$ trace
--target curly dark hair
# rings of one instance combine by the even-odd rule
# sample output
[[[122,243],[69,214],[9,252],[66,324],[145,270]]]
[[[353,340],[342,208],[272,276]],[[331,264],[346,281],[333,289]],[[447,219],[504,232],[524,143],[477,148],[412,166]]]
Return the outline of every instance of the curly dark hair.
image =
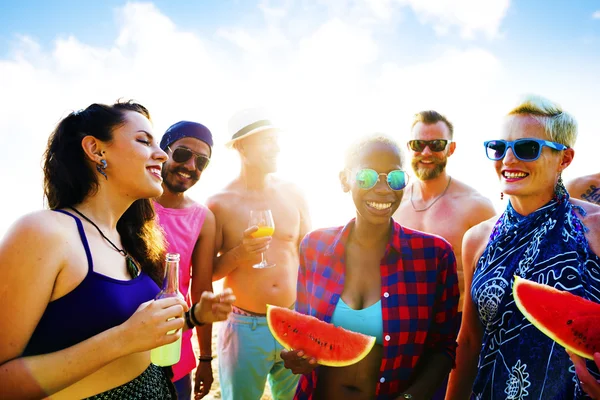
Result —
[[[73,112],[59,122],[49,138],[43,164],[44,178],[44,195],[50,209],[61,209],[76,206],[89,196],[93,196],[97,192],[99,174],[89,165],[81,143],[84,137],[90,135],[104,142],[110,142],[113,138],[113,130],[124,124],[127,112],[138,112],[150,120],[149,111],[143,106],[132,101],[118,102],[112,105],[98,104],[94,103],[85,109]],[[160,285],[162,283],[164,271],[163,258],[165,248],[163,234],[155,220],[155,211],[150,199],[140,199],[133,202],[118,221],[117,228],[124,248],[150,277]]]

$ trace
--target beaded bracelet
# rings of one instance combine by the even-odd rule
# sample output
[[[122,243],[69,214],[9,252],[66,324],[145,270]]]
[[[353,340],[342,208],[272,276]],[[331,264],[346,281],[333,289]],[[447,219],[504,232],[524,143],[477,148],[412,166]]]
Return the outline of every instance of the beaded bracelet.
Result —
[[[213,360],[213,356],[206,355],[202,355],[198,357],[198,360],[201,362],[211,362]]]
[[[184,313],[185,321],[186,324],[189,329],[193,329],[194,328],[194,324],[192,322],[190,318],[189,309],[188,311]]]
[[[193,325],[198,327],[201,326],[205,325],[205,324],[197,320],[197,319],[194,312],[195,308],[195,306],[199,303],[194,303],[190,309],[189,312],[189,316]]]

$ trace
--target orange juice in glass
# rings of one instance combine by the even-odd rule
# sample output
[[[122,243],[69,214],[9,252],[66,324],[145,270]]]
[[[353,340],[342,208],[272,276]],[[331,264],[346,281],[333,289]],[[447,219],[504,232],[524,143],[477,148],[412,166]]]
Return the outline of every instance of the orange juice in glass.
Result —
[[[256,238],[263,237],[272,236],[274,232],[275,227],[272,215],[271,210],[251,210],[250,215],[249,227],[257,226],[258,230],[252,233],[252,237]],[[265,268],[270,268],[276,265],[268,263],[264,254],[265,253],[261,253],[261,262],[252,266],[255,268],[260,269]]]
[[[258,226],[258,230],[253,233],[252,237],[256,238],[263,237],[272,236],[274,232],[274,227],[266,226]]]

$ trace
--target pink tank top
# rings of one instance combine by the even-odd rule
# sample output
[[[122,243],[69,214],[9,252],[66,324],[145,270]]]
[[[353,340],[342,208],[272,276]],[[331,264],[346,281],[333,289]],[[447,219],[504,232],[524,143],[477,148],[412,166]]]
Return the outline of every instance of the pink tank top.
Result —
[[[179,288],[189,305],[192,305],[189,293],[191,277],[192,259],[192,254],[205,219],[207,208],[197,203],[190,207],[182,209],[166,208],[154,201],[159,223],[164,231],[167,244],[167,252],[180,253]],[[192,371],[196,366],[196,359],[191,340],[194,331],[190,329],[183,333],[182,340],[181,357],[179,362],[173,366],[173,381],[177,381]]]

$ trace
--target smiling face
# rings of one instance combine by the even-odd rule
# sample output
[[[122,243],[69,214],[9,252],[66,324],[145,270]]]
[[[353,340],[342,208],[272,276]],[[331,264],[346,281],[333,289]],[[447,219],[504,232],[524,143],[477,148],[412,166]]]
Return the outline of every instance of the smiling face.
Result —
[[[153,137],[152,126],[149,120],[142,114],[131,111],[125,111],[125,123],[113,129],[113,138],[106,148],[107,172],[109,176],[107,183],[121,188],[120,191],[135,199],[156,197],[162,194],[162,188],[161,167],[168,157],[160,148]]]
[[[501,191],[506,194],[522,198],[534,196],[542,198],[547,202],[553,195],[558,174],[567,166],[570,161],[565,164],[565,154],[572,159],[572,149],[557,151],[544,146],[539,158],[534,161],[522,161],[516,158],[512,149],[507,149],[505,156],[502,160],[494,161],[494,165],[501,184]],[[550,140],[544,129],[543,125],[529,115],[515,115],[507,117],[502,132],[501,139],[509,141],[526,138],[532,138],[546,140]]]
[[[242,156],[243,163],[248,167],[267,173],[272,173],[277,171],[277,157],[280,150],[278,142],[278,131],[274,129],[271,129],[253,134],[240,140],[236,147]]]
[[[211,150],[209,145],[202,141],[192,137],[185,137],[176,141],[169,145],[170,150],[169,154],[169,158],[163,167],[162,175],[166,188],[173,193],[181,193],[186,191],[196,184],[200,178],[202,171],[199,171],[196,165],[196,155],[202,155],[210,158]],[[191,150],[194,155],[184,162],[178,163],[173,158],[171,154],[179,148]]]
[[[372,142],[363,147],[358,154],[355,162],[339,175],[345,191],[350,191],[357,211],[357,219],[373,224],[388,224],[393,214],[399,206],[404,190],[394,191],[388,186],[385,175],[380,175],[378,182],[371,189],[361,189],[355,179],[357,171],[366,168],[372,169],[379,173],[388,173],[394,170],[402,169],[401,162],[401,156],[397,148],[389,143],[379,142]]]
[[[417,177],[421,180],[429,180],[438,177],[445,169],[448,157],[452,155],[456,145],[454,142],[450,142],[443,151],[435,152],[430,150],[429,146],[425,147],[421,152],[414,151],[408,148],[412,156],[411,165]],[[431,140],[442,139],[451,140],[451,135],[448,126],[441,120],[434,124],[425,124],[422,122],[417,122],[412,129],[412,139],[419,140]]]

